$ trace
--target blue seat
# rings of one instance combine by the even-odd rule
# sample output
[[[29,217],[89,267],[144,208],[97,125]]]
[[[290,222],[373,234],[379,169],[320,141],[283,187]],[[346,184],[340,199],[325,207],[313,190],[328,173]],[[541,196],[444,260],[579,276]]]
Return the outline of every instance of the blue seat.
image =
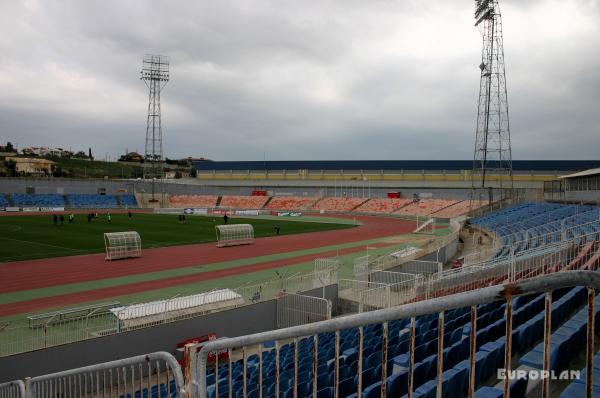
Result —
[[[437,381],[435,380],[429,380],[429,381],[424,384],[423,384],[415,390],[415,393],[419,396],[425,398],[436,398],[437,386]]]
[[[561,393],[560,398],[564,398],[585,397],[586,395],[586,384],[585,380],[577,380],[570,383],[565,390]],[[592,387],[593,397],[596,398],[600,397],[600,385],[594,384]]]
[[[526,396],[527,386],[528,382],[527,378],[520,378],[512,382],[510,386],[510,398],[525,398]],[[486,386],[477,390],[475,394],[475,398],[503,398],[503,390],[498,388]]]
[[[407,393],[408,383],[408,370],[403,370],[399,372],[394,374],[393,374],[387,378],[387,387],[386,385],[387,392],[390,397],[396,397],[401,396]]]
[[[443,398],[462,398],[462,392],[467,389],[468,378],[468,374],[467,370],[463,368],[464,369],[451,369],[443,373]]]
[[[350,395],[356,392],[356,388],[355,381],[354,377],[350,377],[340,381],[338,388],[338,392],[340,397],[345,397]]]
[[[334,392],[332,387],[327,387],[323,389],[320,389],[317,393],[317,398],[333,398]]]
[[[65,207],[65,200],[63,195],[57,194],[20,194],[16,193],[11,195],[14,206],[19,207]]]
[[[370,385],[365,388],[363,392],[363,397],[366,398],[375,398],[380,397],[381,393],[381,381],[378,382]]]
[[[318,389],[331,386],[331,381],[332,379],[329,373],[326,373],[318,375],[317,381],[317,385]]]

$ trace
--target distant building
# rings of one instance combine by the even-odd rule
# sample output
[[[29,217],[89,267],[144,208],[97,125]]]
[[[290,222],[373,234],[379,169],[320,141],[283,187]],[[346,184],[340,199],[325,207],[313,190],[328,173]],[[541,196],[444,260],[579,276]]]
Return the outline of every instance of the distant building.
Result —
[[[201,157],[187,157],[187,159],[190,163],[193,162],[197,161],[198,162],[210,162],[211,160],[207,158]]]
[[[52,175],[52,166],[56,163],[47,159],[31,158],[7,157],[6,160],[15,162],[15,171],[19,174],[42,175]]]
[[[189,172],[180,170],[175,170],[177,171],[166,171],[165,174],[165,178],[168,179],[175,179],[176,177],[176,173],[179,172],[181,176],[180,178],[189,178]]]
[[[46,147],[37,147],[31,146],[33,147],[27,147],[22,149],[22,154],[30,156],[44,156],[65,157],[69,157],[73,156],[73,152],[59,147],[54,148]]]
[[[585,202],[600,202],[600,167],[566,175],[560,176],[557,181],[547,181],[544,185],[544,193],[545,199],[561,199],[566,201]]]
[[[17,152],[13,145],[10,142],[6,144],[8,145],[2,146],[4,145],[0,145],[0,156],[2,157],[15,155],[18,153]]]
[[[142,155],[136,152],[129,152],[124,155],[122,155],[119,159],[119,161],[128,162],[143,162],[144,158]]]

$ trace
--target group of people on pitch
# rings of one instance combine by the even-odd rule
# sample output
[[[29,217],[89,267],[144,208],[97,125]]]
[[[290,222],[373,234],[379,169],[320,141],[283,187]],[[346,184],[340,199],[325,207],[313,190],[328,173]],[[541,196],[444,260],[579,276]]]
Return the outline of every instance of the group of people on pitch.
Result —
[[[54,226],[60,225],[64,225],[65,218],[64,214],[53,214],[53,222]],[[91,224],[93,220],[99,218],[98,212],[91,212],[87,214],[87,218],[88,224]],[[68,221],[71,225],[75,220],[75,215],[71,212],[68,216]],[[106,214],[108,224],[112,224],[112,216],[108,211]],[[128,211],[128,218],[131,222],[132,218],[132,212]]]

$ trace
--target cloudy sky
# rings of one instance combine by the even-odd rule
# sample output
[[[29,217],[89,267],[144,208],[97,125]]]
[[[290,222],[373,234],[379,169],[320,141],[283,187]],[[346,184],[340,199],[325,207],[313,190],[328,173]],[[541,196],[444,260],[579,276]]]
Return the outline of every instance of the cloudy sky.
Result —
[[[8,140],[21,146],[42,145],[84,149],[91,146],[96,157],[116,156],[127,149],[143,151],[147,106],[147,87],[138,79],[143,53],[167,54],[171,60],[171,80],[162,93],[165,153],[168,157],[203,156],[218,160],[295,160],[308,159],[472,159],[479,74],[481,36],[473,24],[473,0],[231,0],[174,1],[0,0],[0,143]],[[600,143],[600,0],[503,0],[502,6],[514,159],[599,159]]]

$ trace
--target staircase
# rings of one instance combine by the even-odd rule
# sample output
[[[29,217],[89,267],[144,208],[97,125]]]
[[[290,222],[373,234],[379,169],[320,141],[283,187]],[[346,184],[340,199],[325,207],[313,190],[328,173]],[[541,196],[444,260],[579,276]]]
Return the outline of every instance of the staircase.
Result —
[[[262,209],[266,208],[273,198],[274,197],[270,196],[263,206]]]

